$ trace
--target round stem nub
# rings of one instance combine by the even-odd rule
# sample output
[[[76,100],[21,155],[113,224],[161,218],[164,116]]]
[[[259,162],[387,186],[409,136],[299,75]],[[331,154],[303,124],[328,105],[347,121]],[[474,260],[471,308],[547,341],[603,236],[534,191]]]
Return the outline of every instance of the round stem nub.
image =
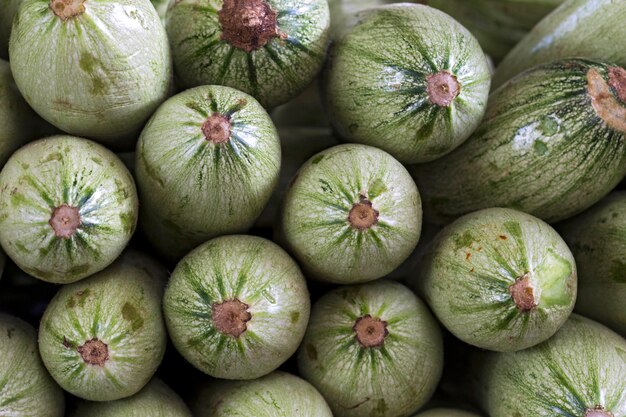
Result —
[[[609,85],[614,89],[617,96],[622,103],[626,105],[626,69],[619,67],[611,67],[608,69],[609,79]]]
[[[605,410],[602,406],[599,405],[592,409],[587,409],[585,414],[584,417],[614,417],[612,413]]]
[[[81,224],[81,217],[78,208],[64,204],[56,208],[55,208],[49,221],[49,223],[57,237],[67,239],[72,237]]]
[[[106,362],[109,358],[108,345],[96,338],[87,341],[82,345],[76,348],[79,353],[86,364],[103,367]]]
[[[441,107],[448,107],[458,95],[460,92],[461,87],[456,77],[446,70],[427,76],[427,92],[430,102]]]
[[[78,16],[84,12],[85,8],[84,4],[86,0],[50,0],[49,6],[56,16],[57,16],[64,21],[72,17]]]
[[[219,331],[224,334],[230,335],[236,338],[242,335],[247,329],[247,322],[251,320],[252,316],[248,310],[249,306],[237,299],[232,299],[212,306],[212,318],[215,328]]]
[[[361,195],[359,203],[354,204],[349,213],[348,217],[348,221],[352,227],[358,230],[366,230],[378,223],[379,212],[373,208],[372,204],[365,196]]]
[[[286,38],[285,34],[280,33],[277,27],[277,12],[271,9],[270,5],[265,0],[224,0],[222,9],[218,13],[220,23],[222,31],[221,39],[228,42],[234,47],[249,52],[260,48],[267,44],[274,37]]]
[[[529,312],[537,306],[537,302],[535,299],[534,288],[530,281],[530,275],[527,273],[522,276],[517,278],[514,284],[509,287],[510,294],[518,309],[523,312]]]
[[[231,131],[231,125],[229,117],[216,113],[214,113],[204,122],[201,128],[206,140],[216,144],[226,143],[230,139]]]
[[[383,345],[386,337],[388,335],[387,324],[385,321],[375,318],[368,314],[357,319],[353,328],[357,340],[362,347],[367,348],[379,347]]]

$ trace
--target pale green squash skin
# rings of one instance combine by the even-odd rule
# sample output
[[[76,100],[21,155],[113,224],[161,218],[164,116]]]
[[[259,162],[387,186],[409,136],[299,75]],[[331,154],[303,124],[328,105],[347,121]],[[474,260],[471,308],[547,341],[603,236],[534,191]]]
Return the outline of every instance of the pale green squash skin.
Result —
[[[579,290],[575,308],[578,313],[604,324],[626,337],[626,306],[624,302],[626,298],[626,266],[624,262],[626,251],[626,192],[618,191],[606,197],[588,211],[557,226],[563,237],[570,247],[576,260],[579,276]]]
[[[417,245],[421,229],[421,201],[417,187],[404,167],[390,155],[380,149],[358,144],[344,144],[321,152],[309,159],[299,170],[286,193],[281,216],[281,232],[291,251],[300,262],[308,276],[325,281],[345,284],[371,281],[390,273],[406,259]],[[350,224],[349,215],[353,206],[360,201],[365,196],[379,213],[377,223],[364,230],[359,230]]]
[[[22,1],[23,0],[0,0],[0,9],[3,13],[0,13],[0,59],[8,60],[9,56],[8,52],[9,42],[13,19]]]
[[[409,280],[411,286],[419,289],[436,316],[449,331],[464,342],[485,349],[500,351],[515,351],[535,345],[551,337],[565,322],[573,310],[577,292],[576,267],[574,258],[566,244],[552,227],[540,220],[524,213],[509,209],[494,208],[479,211],[462,217],[442,230],[433,241],[426,252],[418,270]],[[529,274],[536,307],[527,312],[519,310],[509,288],[524,274]]]
[[[618,0],[568,0],[547,16],[531,30],[529,34],[514,47],[499,65],[493,77],[493,88],[497,88],[519,73],[532,67],[559,59],[573,57],[581,57],[609,62],[626,67],[626,49],[616,45],[622,45],[626,34],[626,26],[624,22],[626,15],[626,3]]]
[[[616,417],[626,417],[626,340],[602,325],[577,315],[572,315],[559,332],[551,339],[535,347],[517,352],[491,354],[485,359],[480,377],[482,392],[480,397],[484,410],[492,417],[531,416],[550,417],[570,416],[584,417],[586,410],[599,405]]]
[[[414,415],[414,417],[481,417],[477,414],[460,410],[448,408],[439,408],[430,410],[420,413]]]
[[[9,63],[0,59],[0,168],[4,165],[13,152],[31,140],[38,139],[53,133],[53,128],[39,117],[28,105],[22,97],[14,82],[11,72]]]
[[[0,365],[0,415],[8,417],[64,417],[65,402],[63,392],[48,374],[42,363],[38,353],[35,328],[18,318],[6,314],[0,313]]]
[[[163,302],[163,307],[169,334],[177,350],[196,368],[214,377],[226,379],[254,379],[272,372],[296,351],[304,335],[310,314],[310,301],[305,279],[297,264],[280,247],[268,240],[254,236],[235,235],[220,237],[209,241],[197,248],[181,260],[172,274]],[[246,305],[251,318],[246,324],[245,331],[238,337],[219,331],[213,319],[213,306],[235,298]]]
[[[161,310],[163,286],[143,269],[122,261],[118,261],[106,269],[82,281],[62,287],[52,300],[43,315],[39,331],[39,348],[44,364],[54,379],[67,391],[80,398],[92,401],[111,401],[130,396],[138,392],[149,382],[163,358],[166,346],[166,331]],[[85,362],[77,348],[96,338],[107,345],[109,357],[102,366]]]
[[[466,213],[489,207],[510,207],[526,212],[549,222],[554,222],[573,216],[597,202],[619,183],[626,173],[626,132],[614,129],[598,116],[587,89],[589,70],[597,71],[606,83],[608,65],[582,60],[566,60],[529,70],[493,93],[490,97],[487,113],[480,126],[468,141],[452,153],[434,162],[414,167],[412,171],[423,198],[425,215],[429,221],[444,224]]]
[[[315,386],[327,400],[335,417],[396,417],[407,416],[426,403],[434,391],[440,379],[443,366],[443,345],[441,333],[435,320],[424,303],[402,284],[386,281],[340,288],[330,292],[317,301],[313,307],[310,323],[304,340],[298,354],[298,366],[301,375]],[[364,347],[358,342],[353,328],[357,319],[366,315],[387,322],[387,334],[381,347]]]
[[[330,18],[327,0],[266,0],[272,10],[277,12],[277,26],[280,32],[288,36],[284,39],[274,37],[264,46],[250,52],[235,47],[225,40],[221,40],[222,31],[217,12],[222,9],[223,2],[219,0],[182,0],[171,7],[167,15],[167,27],[177,76],[182,87],[188,88],[200,85],[215,84],[230,86],[252,95],[265,107],[270,109],[295,97],[309,85],[320,70],[325,58],[329,35]]]
[[[88,402],[84,401],[80,402],[75,412],[69,415],[71,417],[83,417],[87,416],[92,417],[192,417],[191,413],[186,405],[183,401],[175,392],[159,379],[154,378],[138,393],[133,396],[127,398],[114,401],[104,402]]]
[[[295,417],[334,417],[325,400],[314,387],[302,379],[290,374],[280,371],[276,371],[259,379],[248,381],[214,381],[206,385],[201,392],[193,409],[195,417]]]
[[[138,200],[133,178],[120,160],[112,152],[92,141],[69,136],[55,136],[30,143],[13,154],[0,174],[0,242],[7,255],[25,272],[45,281],[57,283],[68,283],[76,281],[103,269],[115,260],[128,243],[134,231],[137,220]],[[57,237],[49,222],[55,208],[65,204],[78,208],[82,223],[70,238]]]
[[[334,40],[341,38],[358,20],[358,15],[360,11],[391,3],[393,2],[389,0],[328,0],[331,19],[331,38]]]
[[[330,53],[324,80],[325,100],[331,123],[345,140],[378,147],[388,152],[403,163],[418,163],[436,159],[460,145],[474,130],[484,114],[490,85],[490,75],[487,61],[477,41],[468,31],[446,14],[426,6],[405,3],[379,7],[361,12],[359,22],[343,37],[336,41]],[[427,89],[427,77],[445,70],[455,76],[460,86],[460,92],[448,107],[431,103]]]
[[[250,228],[267,203],[278,181],[281,159],[280,144],[277,132],[268,114],[251,96],[228,87],[218,86],[204,86],[188,90],[173,97],[161,106],[144,129],[137,144],[136,161],[136,177],[142,203],[140,221],[150,241],[165,257],[178,260],[196,246],[215,236],[244,232]],[[216,112],[222,114],[230,114],[231,132],[228,142],[216,144],[206,139],[201,127],[207,118]]]
[[[62,21],[50,8],[50,0],[23,0],[15,20],[10,43],[11,66],[17,85],[27,102],[46,120],[67,133],[96,140],[116,149],[130,149],[134,144],[138,133],[149,117],[168,94],[172,75],[172,65],[166,32],[150,0],[87,0],[84,14]]]

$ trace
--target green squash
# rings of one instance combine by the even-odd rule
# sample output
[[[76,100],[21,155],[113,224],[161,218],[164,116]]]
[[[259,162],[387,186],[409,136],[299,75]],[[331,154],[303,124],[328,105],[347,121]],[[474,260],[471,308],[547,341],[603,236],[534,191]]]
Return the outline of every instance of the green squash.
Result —
[[[113,401],[136,394],[150,381],[161,361],[165,351],[167,337],[161,309],[163,282],[156,280],[145,269],[121,260],[85,280],[62,287],[45,310],[39,330],[39,348],[44,364],[52,376],[65,390],[78,397],[93,401]]]
[[[424,200],[425,218],[431,222],[446,223],[463,214],[487,207],[510,207],[526,212],[551,223],[570,217],[584,210],[605,196],[626,175],[626,72],[623,68],[586,60],[571,59],[548,64],[525,72],[496,91],[490,97],[487,112],[479,128],[465,144],[450,154],[434,162],[414,167],[413,173]]]
[[[298,355],[298,365],[301,375],[315,386],[327,400],[335,417],[389,417],[406,416],[426,403],[434,391],[440,378],[443,366],[443,344],[439,327],[424,303],[403,285],[388,281],[380,281],[363,285],[339,288],[330,292],[319,299],[313,307],[310,324]]]
[[[334,40],[341,38],[354,24],[358,22],[359,12],[394,2],[390,0],[328,0],[331,20],[331,38]]]
[[[568,0],[537,24],[510,52],[498,66],[493,79],[493,89],[498,87],[524,70],[559,59],[574,57],[581,57],[609,62],[626,67],[626,48],[621,47],[626,36],[626,26],[623,21],[626,17],[626,2],[619,0]]]
[[[56,136],[29,143],[13,154],[0,173],[0,243],[9,257],[27,273],[45,281],[57,283],[71,283],[103,269],[117,258],[128,243],[134,231],[137,220],[138,200],[133,178],[121,161],[112,152],[92,141],[69,136]]]
[[[16,317],[0,313],[0,416],[13,417],[64,417],[65,402],[63,392],[50,376],[41,362],[37,348],[36,331],[31,325]]]
[[[310,312],[310,301],[305,279],[298,266],[283,249],[270,241],[259,237],[234,235],[213,239],[198,247],[180,261],[173,272],[163,300],[163,307],[168,330],[175,347],[190,363],[203,372],[215,377],[227,379],[251,379],[258,378],[275,370],[296,351],[304,335]]]
[[[344,144],[321,152],[310,158],[295,175],[285,196],[281,218],[281,232],[289,248],[302,265],[307,274],[316,279],[343,284],[369,281],[380,278],[394,270],[411,254],[419,239],[421,227],[421,204],[418,190],[406,169],[390,155],[374,147],[356,144]]]
[[[618,191],[609,195],[588,211],[557,226],[563,237],[570,247],[576,260],[579,277],[579,290],[575,308],[578,313],[602,323],[626,337],[626,270],[626,192]]]
[[[17,85],[26,100],[40,116],[58,128],[70,134],[96,140],[114,148],[127,150],[133,147],[138,133],[147,120],[169,93],[172,74],[171,57],[166,33],[157,13],[149,0],[23,0],[14,21],[9,48],[11,69]]]
[[[181,86],[185,88],[211,84],[227,85],[254,96],[264,107],[270,109],[295,97],[309,85],[320,70],[325,58],[329,32],[329,13],[327,0],[181,0],[174,3],[167,14],[167,27],[177,76]]]
[[[438,409],[433,409],[419,413],[414,415],[414,417],[481,417],[477,414],[461,410],[448,408],[436,408]]]
[[[527,214],[509,209],[494,208],[483,210],[463,216],[440,232],[428,248],[418,269],[409,280],[411,286],[420,290],[436,316],[449,331],[466,343],[486,349],[501,351],[515,351],[535,345],[551,337],[566,321],[573,309],[576,297],[576,265],[570,250],[555,230],[542,221]]]
[[[165,258],[178,260],[196,246],[215,236],[244,232],[251,227],[266,205],[278,181],[281,158],[279,137],[269,115],[254,98],[237,90],[222,86],[203,86],[188,90],[171,98],[160,107],[143,130],[137,145],[135,171],[142,204],[140,217],[141,225],[149,240]]]
[[[8,49],[13,19],[22,1],[23,0],[0,0],[0,10],[2,11],[0,14],[0,59],[9,59]]]
[[[405,3],[378,7],[364,11],[359,15],[358,22],[341,38],[335,42],[330,54],[324,79],[325,104],[332,124],[345,140],[378,147],[388,152],[403,163],[418,163],[436,159],[460,145],[478,125],[485,111],[490,84],[490,75],[487,61],[477,41],[467,30],[445,13],[426,6]]]
[[[480,399],[485,410],[492,417],[535,416],[558,417],[564,416],[581,417],[626,417],[626,340],[602,325],[577,315],[572,315],[559,332],[551,339],[535,347],[512,353],[492,353],[483,358],[482,369],[479,373]]]

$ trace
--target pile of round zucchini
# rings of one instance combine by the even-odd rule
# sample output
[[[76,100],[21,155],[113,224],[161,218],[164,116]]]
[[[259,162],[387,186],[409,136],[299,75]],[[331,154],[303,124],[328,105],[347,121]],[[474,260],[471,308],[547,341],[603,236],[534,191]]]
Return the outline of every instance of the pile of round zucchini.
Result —
[[[620,191],[626,167],[626,0],[416,0],[412,3],[369,0],[0,0],[0,272],[0,417],[626,417],[626,191]]]

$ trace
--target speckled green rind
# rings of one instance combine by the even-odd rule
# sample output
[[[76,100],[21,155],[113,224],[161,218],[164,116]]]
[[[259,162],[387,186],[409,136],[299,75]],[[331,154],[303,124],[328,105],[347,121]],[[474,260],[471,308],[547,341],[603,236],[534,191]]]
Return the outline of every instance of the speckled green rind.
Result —
[[[222,31],[218,18],[223,2],[219,0],[180,0],[167,13],[167,30],[170,40],[176,73],[181,85],[187,87],[210,84],[226,85],[243,91],[253,96],[266,108],[272,108],[287,101],[296,96],[308,86],[320,70],[326,57],[330,20],[327,0],[266,0],[271,8],[277,12],[277,27],[280,33],[287,34],[285,38],[274,37],[264,46],[249,53],[221,39]]]
[[[437,317],[447,329],[464,342],[481,348],[499,351],[515,351],[535,345],[551,337],[566,321],[574,307],[577,286],[575,261],[568,247],[555,230],[542,221],[524,213],[509,209],[494,208],[483,210],[464,216],[442,230],[432,243],[418,271],[409,280],[411,287],[418,288]],[[537,306],[526,313],[518,308],[511,294],[510,286],[527,273]]]
[[[529,213],[546,221],[553,222],[570,217],[587,208],[599,200],[617,185],[626,172],[626,133],[613,129],[596,114],[587,90],[589,70],[595,69],[606,82],[608,65],[584,60],[565,60],[530,70],[491,94],[486,115],[478,129],[466,143],[452,153],[434,162],[414,167],[413,172],[424,202],[425,217],[431,222],[446,223],[463,214],[487,207],[510,207]]]
[[[297,264],[280,247],[268,240],[251,236],[236,235],[220,237],[209,241],[197,248],[181,260],[172,275],[162,303],[170,336],[177,350],[195,367],[212,376],[227,379],[251,379],[261,377],[276,369],[296,351],[304,335],[310,314],[310,302],[305,280]],[[246,305],[251,318],[246,324],[245,331],[238,337],[218,331],[213,320],[213,306],[235,298]]]
[[[298,354],[298,364],[301,375],[315,386],[329,403],[335,417],[397,417],[408,416],[419,407],[423,406],[433,393],[441,376],[443,365],[443,347],[441,333],[435,320],[425,305],[407,288],[400,284],[386,281],[336,289],[325,295],[315,303],[306,335]],[[356,340],[354,328],[357,319],[367,315],[387,322],[388,333],[382,346],[365,348]]]
[[[101,270],[114,261],[126,246],[134,231],[137,219],[138,201],[133,178],[120,160],[110,151],[92,141],[69,136],[56,136],[30,143],[13,154],[0,174],[0,243],[9,257],[27,273],[45,281],[59,283],[71,283]],[[49,222],[55,208],[65,204],[78,208],[82,223],[70,238],[57,237]]]
[[[577,315],[572,315],[559,332],[551,339],[535,347],[513,353],[491,353],[486,357],[481,376],[482,404],[490,417],[528,416],[549,417],[571,416],[576,417],[585,417],[586,410],[600,405],[614,417],[626,417],[626,341],[606,327]]]
[[[343,37],[336,42],[331,51],[324,79],[325,103],[331,122],[341,136],[347,140],[378,147],[390,153],[403,163],[426,162],[440,157],[460,145],[478,125],[485,111],[490,84],[490,76],[487,61],[477,41],[467,30],[446,14],[426,6],[406,3],[379,7],[362,12],[356,25]],[[427,76],[446,70],[455,76],[460,86],[460,93],[447,108],[430,102],[427,86]]]
[[[602,60],[626,67],[626,48],[615,46],[621,45],[626,37],[626,26],[623,21],[626,17],[626,2],[619,0],[570,0],[565,2],[535,26],[529,34],[517,44],[499,65],[493,79],[493,88],[497,88],[520,72],[532,67],[559,59],[573,57],[581,57]]]
[[[81,401],[76,409],[69,417],[188,417],[193,417],[188,408],[181,398],[170,388],[165,383],[155,378],[138,393],[133,396],[127,398],[114,401],[104,402],[91,402]]]
[[[476,37],[484,51],[496,61],[500,61],[540,20],[561,4],[565,0],[422,0],[422,2],[445,12],[449,14],[463,25]]]
[[[162,285],[142,269],[123,262],[117,262],[106,269],[85,280],[62,287],[52,300],[44,313],[39,330],[39,348],[44,364],[55,380],[67,391],[78,397],[93,401],[110,401],[134,395],[147,384],[160,364],[166,348],[166,332],[161,311]],[[89,364],[83,360],[77,348],[96,337],[108,346],[109,359],[102,366]]]
[[[9,55],[8,53],[9,41],[13,19],[22,0],[0,0],[0,9],[3,13],[0,13],[0,59],[8,59]]]
[[[580,215],[557,226],[564,239],[569,245],[576,260],[579,277],[579,290],[575,308],[578,313],[604,324],[626,337],[626,260],[626,192],[619,191],[611,194],[591,209]]]
[[[325,400],[314,387],[302,379],[278,370],[268,375],[258,379],[249,381],[214,381],[206,385],[199,395],[193,410],[196,417],[305,417],[333,417],[331,412]]]
[[[420,413],[414,415],[414,417],[481,417],[477,414],[468,412],[460,410],[448,408],[439,408],[430,410]]]
[[[44,119],[66,132],[100,141],[110,147],[127,149],[133,147],[138,133],[148,118],[168,94],[172,73],[171,60],[167,36],[156,11],[149,0],[87,0],[84,14],[63,21],[50,9],[50,0],[23,0],[15,19],[10,44],[11,66],[16,83],[26,100]]]
[[[41,138],[54,133],[53,128],[38,116],[28,105],[22,97],[13,80],[9,63],[0,59],[0,168],[4,165],[13,152],[26,143],[31,140]],[[2,10],[1,1],[0,1],[0,10]]]
[[[277,132],[269,116],[256,100],[244,93],[225,86],[204,86],[188,90],[173,97],[160,107],[143,131],[137,145],[136,160],[136,176],[142,203],[141,222],[151,243],[164,255],[172,259],[179,259],[196,246],[214,236],[243,232],[250,228],[267,203],[278,181],[281,160],[280,143]],[[232,129],[228,142],[219,145],[205,139],[202,129],[203,124],[214,112],[229,116]]]
[[[302,264],[308,276],[326,281],[345,284],[369,281],[382,277],[398,267],[410,254],[418,243],[421,226],[421,203],[418,190],[405,168],[389,154],[376,148],[355,144],[347,144],[333,147],[310,158],[300,169],[294,178],[286,194],[282,210],[281,231],[291,250]],[[359,203],[362,196],[372,203],[372,208],[378,211],[378,222],[368,229],[360,230],[350,225],[348,217],[353,205]]]
[[[15,317],[0,313],[0,416],[7,417],[60,417],[64,415],[65,402],[63,392],[48,374],[42,363],[38,353],[35,329],[27,323]]]

